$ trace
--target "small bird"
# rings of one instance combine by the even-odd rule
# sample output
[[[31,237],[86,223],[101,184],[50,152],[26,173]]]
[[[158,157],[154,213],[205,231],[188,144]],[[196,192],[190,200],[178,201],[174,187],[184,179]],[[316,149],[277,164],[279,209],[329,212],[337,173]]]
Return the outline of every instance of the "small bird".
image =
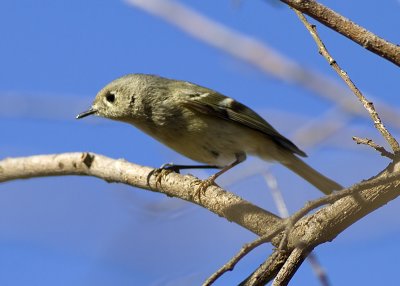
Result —
[[[283,136],[258,114],[246,106],[235,100],[212,90],[189,82],[169,79],[154,75],[138,74],[128,74],[111,82],[99,91],[90,109],[77,115],[77,119],[91,115],[95,115],[131,124],[172,149],[195,161],[201,162],[208,165],[173,165],[169,168],[176,171],[191,168],[220,168],[221,170],[208,178],[203,186],[208,186],[214,183],[215,179],[219,176],[246,159],[246,155],[254,155],[268,161],[277,161],[303,178],[326,195],[343,187],[318,172],[301,160],[298,156],[307,157],[307,155],[288,139]]]

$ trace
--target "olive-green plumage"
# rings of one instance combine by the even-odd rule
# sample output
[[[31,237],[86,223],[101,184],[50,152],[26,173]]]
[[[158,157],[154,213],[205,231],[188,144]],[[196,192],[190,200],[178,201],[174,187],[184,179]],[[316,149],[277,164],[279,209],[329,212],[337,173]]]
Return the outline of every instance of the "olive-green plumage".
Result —
[[[220,174],[237,164],[245,160],[247,154],[255,155],[265,160],[278,161],[305,179],[326,194],[342,188],[339,184],[327,178],[309,166],[295,155],[306,157],[305,153],[289,140],[282,135],[254,111],[242,104],[213,90],[188,82],[168,79],[153,75],[135,74],[130,74],[113,81],[100,90],[89,110],[77,116],[79,118],[92,114],[115,120],[126,122],[133,125],[178,152],[196,161],[224,168],[213,180]]]

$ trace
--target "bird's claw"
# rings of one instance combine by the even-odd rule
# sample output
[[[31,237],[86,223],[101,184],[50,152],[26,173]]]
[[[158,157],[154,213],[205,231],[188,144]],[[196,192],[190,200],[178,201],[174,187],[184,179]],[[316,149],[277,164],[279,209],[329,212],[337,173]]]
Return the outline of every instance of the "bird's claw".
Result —
[[[161,180],[167,175],[172,172],[179,173],[180,173],[178,168],[171,163],[165,163],[167,164],[163,164],[160,168],[156,168],[152,170],[149,174],[147,178],[147,184],[150,185],[150,178],[153,176],[155,176],[155,181],[156,187],[160,185],[161,185]]]
[[[210,177],[206,179],[201,181],[197,188],[195,189],[194,193],[194,197],[197,197],[198,200],[201,201],[201,196],[204,196],[207,189],[209,187],[215,185],[213,186],[218,186],[215,182],[216,177],[214,176],[210,176]]]

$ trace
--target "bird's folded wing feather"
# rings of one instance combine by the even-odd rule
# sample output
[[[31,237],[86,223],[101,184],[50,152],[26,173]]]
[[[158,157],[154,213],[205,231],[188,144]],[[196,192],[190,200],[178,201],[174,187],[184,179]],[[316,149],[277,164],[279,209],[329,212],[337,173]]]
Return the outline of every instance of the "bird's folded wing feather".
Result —
[[[186,98],[183,102],[187,108],[212,116],[216,116],[229,121],[232,121],[260,132],[264,134],[281,146],[301,156],[305,157],[308,156],[293,143],[282,135],[266,121],[251,109],[231,98],[225,96],[216,92],[208,92],[204,93],[194,93],[189,96],[186,93]]]

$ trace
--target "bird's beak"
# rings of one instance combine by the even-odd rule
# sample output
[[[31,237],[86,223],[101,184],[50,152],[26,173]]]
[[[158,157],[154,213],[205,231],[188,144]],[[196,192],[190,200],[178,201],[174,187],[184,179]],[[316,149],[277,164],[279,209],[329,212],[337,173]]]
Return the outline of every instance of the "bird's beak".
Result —
[[[96,113],[98,111],[92,107],[91,108],[86,111],[85,111],[81,113],[76,116],[76,119],[80,119],[85,117]]]

